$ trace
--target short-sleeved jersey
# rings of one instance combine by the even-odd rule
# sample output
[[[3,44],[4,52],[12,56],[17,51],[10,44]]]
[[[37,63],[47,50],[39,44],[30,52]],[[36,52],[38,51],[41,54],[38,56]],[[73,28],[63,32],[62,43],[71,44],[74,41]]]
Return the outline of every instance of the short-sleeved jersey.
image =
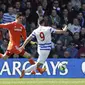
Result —
[[[0,24],[0,28],[4,28],[9,30],[9,35],[10,41],[9,42],[8,49],[9,51],[12,47],[13,49],[13,46],[16,46],[14,45],[19,46],[20,44],[20,40],[22,36],[23,40],[27,39],[26,38],[26,31],[23,25],[16,22],[12,22],[10,23],[4,24]]]
[[[43,50],[50,50],[51,48],[51,35],[52,31],[54,34],[56,30],[55,29],[51,27],[39,26],[38,28],[33,31],[31,35],[35,37],[36,37],[38,44],[38,49]]]

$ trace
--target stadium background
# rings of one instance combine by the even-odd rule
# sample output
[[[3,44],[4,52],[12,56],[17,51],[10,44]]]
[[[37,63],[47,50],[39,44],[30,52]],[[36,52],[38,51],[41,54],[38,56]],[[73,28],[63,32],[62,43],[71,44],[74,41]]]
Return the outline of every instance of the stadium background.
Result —
[[[15,20],[16,15],[18,12],[22,12],[24,15],[23,24],[25,27],[27,32],[27,36],[35,29],[39,26],[38,25],[37,22],[39,17],[44,17],[46,24],[46,26],[51,26],[55,28],[56,29],[61,29],[65,23],[66,24],[68,25],[68,30],[65,34],[61,35],[58,35],[52,34],[53,38],[52,39],[53,43],[52,44],[52,50],[49,56],[49,58],[85,58],[85,0],[15,0],[4,0],[2,1],[0,0],[0,23],[2,23],[11,22]],[[8,31],[6,30],[0,29],[0,52],[3,53],[5,52],[8,44],[9,38]],[[35,45],[33,45],[29,43],[26,47],[26,50],[31,53],[34,58],[37,58],[38,55],[36,51],[37,51],[36,48],[37,47],[35,43]],[[14,55],[9,58],[22,58],[22,56]],[[22,39],[21,38],[21,43],[23,43]],[[36,39],[32,40],[36,42]]]
[[[85,78],[85,69],[82,67],[85,67],[84,63],[85,59],[84,60],[85,56],[85,0],[0,0],[0,24],[2,23],[11,22],[15,20],[16,15],[18,12],[22,12],[24,15],[23,21],[23,25],[25,26],[27,32],[27,36],[35,29],[39,26],[38,25],[37,22],[39,17],[44,17],[46,26],[51,26],[55,28],[56,29],[61,29],[65,23],[66,24],[68,25],[68,30],[65,34],[61,35],[58,35],[52,34],[52,49],[47,61],[46,62],[50,65],[49,62],[53,63],[54,65],[58,63],[56,62],[64,62],[64,61],[68,62],[67,66],[68,72],[69,70],[68,74],[61,76],[59,75],[61,74],[57,74],[57,76],[50,76],[50,78]],[[40,84],[43,85],[43,81],[45,81],[44,84],[54,85],[58,84],[59,85],[71,85],[73,84],[78,85],[82,84],[81,85],[85,84],[84,80],[83,82],[83,79],[64,79],[56,79],[58,80],[53,79],[49,80],[45,79],[40,80],[39,78],[37,79],[31,79],[31,82],[30,79],[26,80],[23,79],[22,82],[18,79],[12,79],[9,81],[10,79],[2,79],[5,78],[11,78],[15,77],[11,75],[10,76],[7,74],[10,74],[8,70],[12,71],[13,69],[14,68],[10,67],[10,63],[12,66],[12,63],[19,60],[20,63],[28,60],[26,60],[26,59],[21,56],[17,55],[13,55],[6,61],[0,59],[0,81],[2,81],[1,85],[15,85],[19,84],[26,85],[29,83],[29,85],[38,84],[36,85]],[[9,39],[8,31],[6,30],[0,29],[0,53],[4,53],[6,51]],[[34,59],[38,57],[37,50],[37,45],[33,43],[29,43],[26,47],[26,51],[30,52]],[[27,77],[31,78],[41,77],[36,75],[37,76],[31,75],[33,76],[27,76]],[[18,72],[16,70],[16,73],[15,78],[18,78],[19,76]],[[41,76],[43,77],[49,77],[46,73]],[[21,38],[21,43],[22,45],[23,41]],[[50,69],[52,69],[52,67],[53,66],[49,66]],[[34,39],[33,42],[36,42],[36,39]],[[14,80],[16,81],[14,84]],[[40,81],[40,82],[38,81],[39,79]],[[49,81],[53,80],[52,81],[52,82]],[[6,66],[8,65],[9,67]],[[27,81],[29,80],[30,82]],[[50,60],[51,58],[51,62]],[[17,67],[16,65],[15,67]],[[61,73],[63,73],[62,71]],[[71,71],[71,75],[70,73]],[[21,65],[22,67],[22,64]],[[21,67],[20,68],[21,70]],[[27,82],[24,82],[25,81]]]

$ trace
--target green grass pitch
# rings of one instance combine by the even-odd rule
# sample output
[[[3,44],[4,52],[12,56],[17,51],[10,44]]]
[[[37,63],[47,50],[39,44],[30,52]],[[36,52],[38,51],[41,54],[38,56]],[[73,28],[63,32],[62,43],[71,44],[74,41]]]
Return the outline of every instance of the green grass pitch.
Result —
[[[68,78],[70,79],[64,78],[21,78],[23,79],[15,78],[0,78],[0,85],[85,85],[85,79],[83,78],[79,79],[81,78],[77,79],[79,78]]]

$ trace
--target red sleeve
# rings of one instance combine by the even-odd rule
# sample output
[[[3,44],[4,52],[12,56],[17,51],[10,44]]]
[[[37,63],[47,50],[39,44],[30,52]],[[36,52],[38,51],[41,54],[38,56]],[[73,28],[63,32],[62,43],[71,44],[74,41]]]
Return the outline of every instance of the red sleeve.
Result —
[[[27,36],[26,35],[26,30],[23,26],[22,35],[23,40],[25,40]]]
[[[11,23],[7,23],[5,24],[0,24],[0,28],[10,29],[10,28],[12,24]]]

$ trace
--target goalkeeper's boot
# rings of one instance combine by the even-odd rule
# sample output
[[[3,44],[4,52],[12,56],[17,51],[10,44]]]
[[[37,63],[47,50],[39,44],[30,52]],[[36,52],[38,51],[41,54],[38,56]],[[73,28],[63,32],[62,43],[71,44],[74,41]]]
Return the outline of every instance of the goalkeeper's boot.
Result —
[[[25,74],[25,70],[22,70],[20,78],[23,78]]]
[[[37,69],[42,75],[46,70],[46,66],[43,67],[45,68],[37,68]]]

